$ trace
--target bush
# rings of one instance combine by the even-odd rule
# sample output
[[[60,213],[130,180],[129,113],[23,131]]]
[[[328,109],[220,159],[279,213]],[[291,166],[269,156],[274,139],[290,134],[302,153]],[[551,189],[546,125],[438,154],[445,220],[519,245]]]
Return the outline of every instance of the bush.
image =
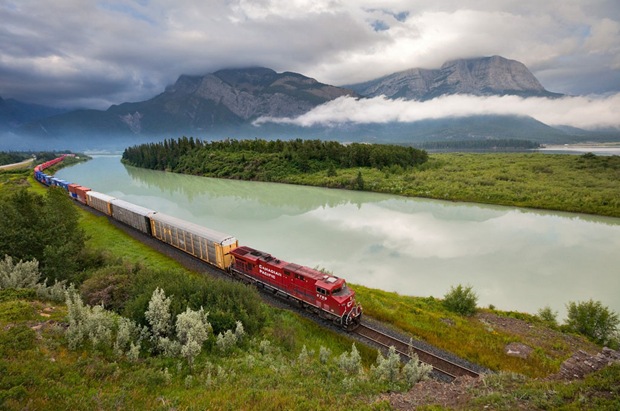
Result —
[[[0,261],[0,289],[7,288],[21,289],[26,288],[35,288],[40,276],[38,266],[38,261],[36,260],[23,262],[22,260],[14,264],[11,256],[5,255],[5,259]]]
[[[463,287],[460,283],[456,288],[452,287],[448,293],[444,297],[443,305],[450,311],[463,315],[470,316],[476,312],[478,296],[472,291],[472,286]]]
[[[539,310],[537,315],[539,319],[548,325],[554,328],[558,326],[557,319],[557,311],[553,311],[549,306],[545,306]]]
[[[618,314],[606,307],[599,301],[593,301],[591,298],[589,301],[576,303],[570,301],[567,305],[567,319],[565,325],[568,330],[582,334],[598,344],[607,344],[612,343],[618,328],[619,321]]]

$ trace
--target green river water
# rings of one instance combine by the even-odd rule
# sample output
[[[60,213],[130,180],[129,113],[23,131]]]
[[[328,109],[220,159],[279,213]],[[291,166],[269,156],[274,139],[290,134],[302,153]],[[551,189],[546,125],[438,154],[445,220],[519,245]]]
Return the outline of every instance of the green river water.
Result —
[[[128,201],[236,236],[240,243],[269,253],[281,259],[312,267],[320,266],[353,283],[406,295],[442,297],[453,285],[471,285],[479,297],[479,306],[495,305],[498,309],[534,312],[547,305],[564,316],[566,302],[598,299],[616,312],[620,312],[620,219],[492,206],[408,198],[379,194],[268,183],[223,180],[197,177],[126,167],[120,163],[120,156],[96,156],[94,160],[58,171],[58,177]]]

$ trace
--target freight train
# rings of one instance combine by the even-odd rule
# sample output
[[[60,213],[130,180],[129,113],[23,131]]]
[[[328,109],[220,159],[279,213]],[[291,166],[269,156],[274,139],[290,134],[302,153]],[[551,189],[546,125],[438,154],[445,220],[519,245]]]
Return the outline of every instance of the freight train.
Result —
[[[351,330],[361,323],[362,307],[355,299],[355,292],[348,287],[344,279],[324,273],[318,270],[278,259],[267,253],[245,246],[239,246],[238,241],[234,236],[217,231],[95,191],[75,183],[70,183],[47,174],[44,170],[62,161],[67,155],[62,156],[36,166],[34,170],[34,179],[47,186],[56,186],[66,191],[71,198],[162,242],[177,248],[225,272],[232,277],[282,297],[324,319],[330,320],[344,329]]]

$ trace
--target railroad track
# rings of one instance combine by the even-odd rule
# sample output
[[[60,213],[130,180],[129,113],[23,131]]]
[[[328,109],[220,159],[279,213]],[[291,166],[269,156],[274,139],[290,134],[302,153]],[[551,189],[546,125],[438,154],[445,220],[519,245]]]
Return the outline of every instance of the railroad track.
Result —
[[[419,360],[432,366],[434,371],[452,380],[460,376],[479,377],[479,373],[438,356],[422,349],[412,346],[407,342],[386,334],[368,325],[362,323],[352,332],[387,349],[393,346],[402,357],[410,358],[409,353],[411,348],[417,355]]]

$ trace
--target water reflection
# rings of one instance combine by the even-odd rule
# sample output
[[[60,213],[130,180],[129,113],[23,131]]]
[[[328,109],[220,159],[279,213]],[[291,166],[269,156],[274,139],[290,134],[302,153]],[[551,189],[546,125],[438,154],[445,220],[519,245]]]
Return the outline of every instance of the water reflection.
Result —
[[[218,179],[170,173],[165,173],[128,166],[124,166],[129,176],[148,187],[157,189],[164,193],[172,195],[180,194],[192,202],[206,198],[212,199],[231,198],[238,200],[254,202],[262,206],[275,207],[287,214],[295,215],[303,213],[318,207],[335,207],[339,205],[350,203],[361,205],[362,203],[372,201],[372,198],[357,192],[350,192],[348,197],[344,197],[335,190],[314,189],[310,187],[261,182],[253,182]],[[379,201],[383,197],[377,197],[375,201]]]
[[[548,304],[563,315],[566,302],[595,298],[620,313],[620,252],[620,219],[408,198],[378,194],[277,184],[211,179],[125,167],[120,164],[119,157],[101,157],[87,163],[59,171],[59,177],[84,184],[105,193],[234,235],[240,242],[272,253],[280,258],[311,266],[325,267],[355,283],[411,295],[442,297],[454,284],[470,284],[479,295],[479,305],[493,304],[500,308],[534,312]]]

